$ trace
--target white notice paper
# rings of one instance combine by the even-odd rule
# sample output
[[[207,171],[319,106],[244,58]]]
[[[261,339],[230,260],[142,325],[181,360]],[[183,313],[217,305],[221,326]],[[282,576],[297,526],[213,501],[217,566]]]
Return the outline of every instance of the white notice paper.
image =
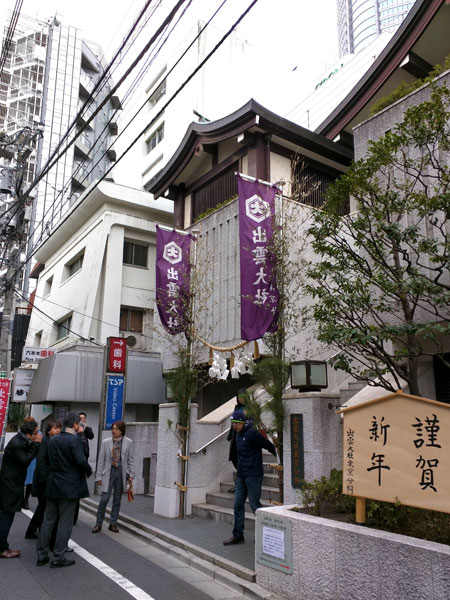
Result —
[[[262,550],[265,554],[284,560],[285,556],[284,547],[284,531],[281,530],[263,526],[263,546]]]

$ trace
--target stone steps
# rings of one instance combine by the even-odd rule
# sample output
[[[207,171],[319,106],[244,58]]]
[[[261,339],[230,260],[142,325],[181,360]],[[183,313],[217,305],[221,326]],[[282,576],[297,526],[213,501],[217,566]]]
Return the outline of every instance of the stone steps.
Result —
[[[271,502],[279,502],[279,492],[278,485],[274,485],[278,482],[273,482],[273,485],[265,485],[263,481],[261,493],[261,503],[264,500]],[[228,494],[229,498],[234,498],[233,494],[228,492],[228,490],[235,486],[235,481],[228,481],[220,483],[220,492]]]
[[[234,513],[233,508],[228,508],[216,505],[216,504],[201,503],[192,506],[192,514],[199,517],[207,519],[212,519],[226,523],[233,526],[234,522]],[[254,531],[255,527],[255,515],[251,512],[245,512],[245,529]]]
[[[234,494],[227,491],[234,486],[234,481],[225,481],[220,483],[220,491],[206,494],[206,503],[196,504],[192,506],[192,514],[202,518],[213,519],[233,525],[234,521]],[[263,457],[264,474],[263,485],[261,491],[261,504],[265,507],[269,507],[272,503],[278,503],[279,499],[278,478],[277,472],[273,469],[272,465],[276,464],[276,457],[264,452]],[[248,502],[246,502],[245,509],[245,529],[254,530],[255,524],[255,517],[250,508]],[[236,474],[232,475],[235,479]]]

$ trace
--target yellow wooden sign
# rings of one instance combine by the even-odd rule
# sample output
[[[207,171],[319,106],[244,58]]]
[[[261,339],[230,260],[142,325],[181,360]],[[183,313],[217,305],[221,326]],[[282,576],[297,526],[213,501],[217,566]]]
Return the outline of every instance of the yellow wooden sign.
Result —
[[[450,405],[416,396],[409,395],[400,391],[389,395],[338,411],[344,415],[343,428],[343,494],[389,502],[398,502],[411,506],[450,513]]]

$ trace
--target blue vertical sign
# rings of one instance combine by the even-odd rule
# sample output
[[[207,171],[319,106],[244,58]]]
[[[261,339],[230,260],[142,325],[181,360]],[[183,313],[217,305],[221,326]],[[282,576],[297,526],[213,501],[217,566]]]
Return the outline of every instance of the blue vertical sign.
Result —
[[[107,375],[107,382],[106,406],[105,417],[105,429],[111,429],[113,423],[118,420],[122,420],[123,416],[124,396],[124,387],[125,383],[124,376],[120,375]]]

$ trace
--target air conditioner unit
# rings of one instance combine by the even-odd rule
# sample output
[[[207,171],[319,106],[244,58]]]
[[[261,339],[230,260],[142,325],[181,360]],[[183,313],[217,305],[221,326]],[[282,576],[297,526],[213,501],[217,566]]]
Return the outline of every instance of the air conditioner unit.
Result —
[[[144,336],[137,334],[129,334],[131,335],[126,335],[127,345],[128,349],[133,350],[141,350],[145,349],[145,340]]]

